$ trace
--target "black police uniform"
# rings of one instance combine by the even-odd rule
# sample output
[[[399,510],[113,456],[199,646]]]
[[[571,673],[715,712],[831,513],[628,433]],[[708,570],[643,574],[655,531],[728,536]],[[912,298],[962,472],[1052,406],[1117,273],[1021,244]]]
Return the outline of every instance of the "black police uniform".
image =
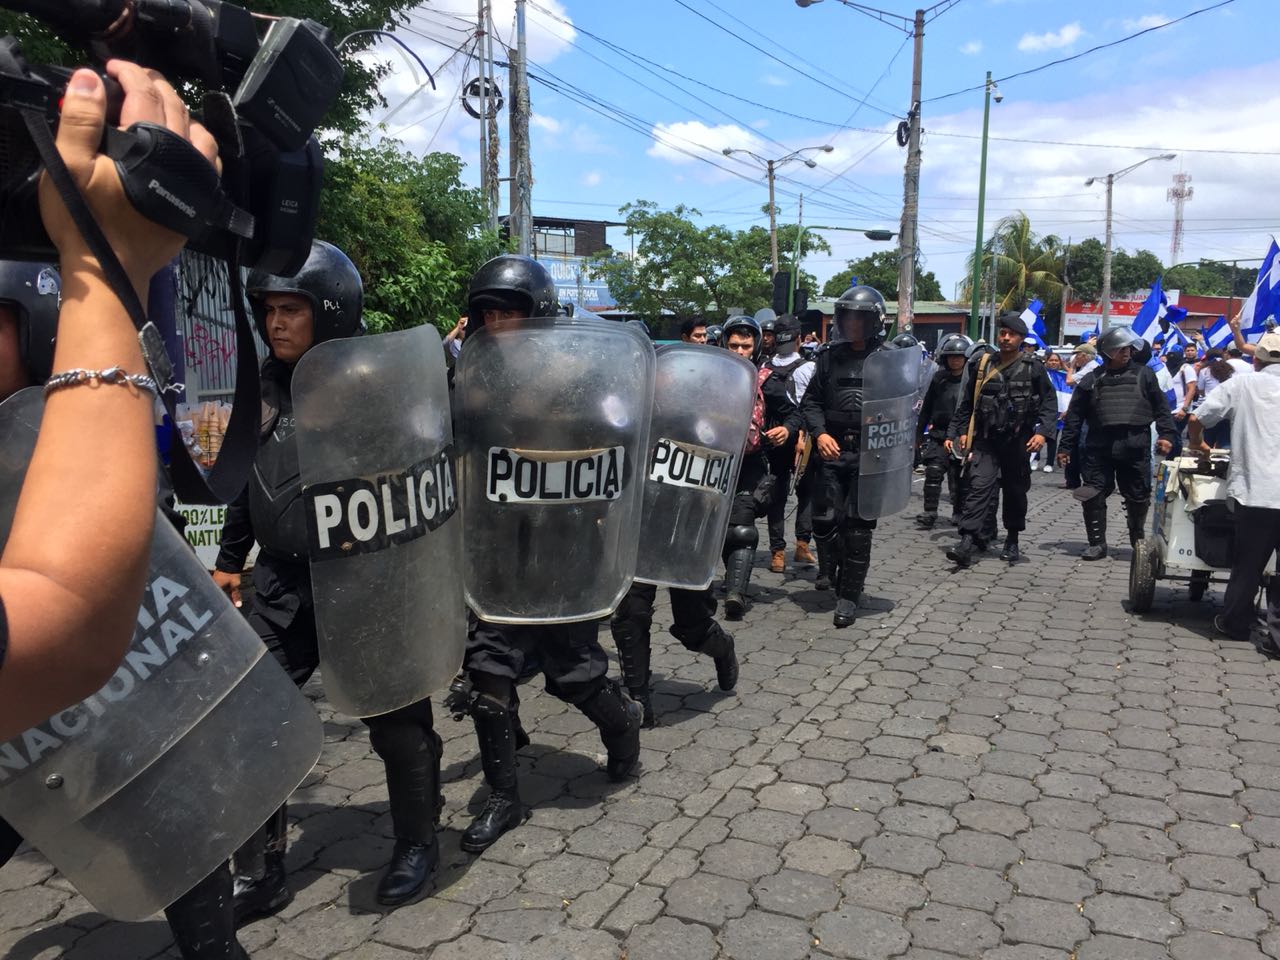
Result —
[[[1041,361],[1020,351],[1010,364],[1004,365],[999,354],[989,356],[985,369],[981,369],[981,354],[970,360],[966,371],[969,388],[963,391],[947,432],[951,441],[967,434],[971,453],[965,469],[967,486],[959,526],[963,541],[947,553],[956,563],[968,563],[973,549],[986,546],[985,532],[992,499],[1003,493],[1002,519],[1007,535],[1006,556],[1016,558],[1019,535],[1026,525],[1027,496],[1030,486],[1030,466],[1026,445],[1035,432],[1046,438],[1056,429],[1057,409],[1056,393]],[[979,390],[975,414],[974,390]],[[1022,322],[1015,317],[1004,325]]]
[[[608,674],[608,657],[597,637],[598,621],[551,624],[501,624],[475,619],[468,631],[463,668],[471,684],[469,711],[475,724],[483,772],[491,791],[484,807],[464,832],[460,846],[471,852],[481,852],[528,816],[518,790],[516,751],[527,741],[518,720],[517,684],[535,673],[542,672],[549,693],[581,710],[597,727],[608,754],[607,772],[612,780],[626,779],[638,760],[642,710]],[[485,309],[510,309],[532,318],[557,316],[558,304],[554,281],[544,267],[530,257],[504,254],[485,263],[473,277],[468,296],[469,331],[483,327]]]
[[[917,519],[917,524],[927,529],[932,527],[936,521],[944,477],[946,482],[954,520],[958,520],[961,504],[959,493],[961,468],[961,462],[947,451],[945,443],[949,426],[959,400],[963,371],[953,372],[944,366],[934,374],[925,393],[919,420],[921,431],[928,430],[922,441],[921,458],[925,468],[923,491],[923,512]]]
[[[803,424],[800,411],[787,394],[783,383],[769,375],[758,388],[763,406],[763,428],[755,450],[749,444],[744,453],[731,507],[722,556],[725,564],[726,618],[739,621],[745,614],[747,593],[759,535],[755,522],[758,517],[766,515],[777,492],[778,478],[770,473],[768,442],[762,436],[769,424],[786,427],[791,438],[795,437]],[[725,346],[735,330],[747,330],[753,332],[757,355],[761,341],[760,329],[753,317],[737,316],[726,321],[722,342]]]
[[[1082,555],[1086,559],[1100,559],[1106,555],[1106,498],[1118,487],[1123,498],[1131,544],[1142,538],[1151,497],[1152,478],[1150,428],[1154,422],[1159,438],[1174,443],[1177,436],[1168,401],[1153,371],[1144,364],[1133,362],[1118,371],[1102,365],[1093,369],[1077,383],[1065,418],[1061,447],[1068,451],[1077,449],[1082,425],[1087,425],[1086,435],[1080,445],[1082,485],[1078,492],[1088,495],[1081,503],[1089,546]]]
[[[246,489],[227,509],[216,570],[239,574],[255,541],[260,549],[253,573],[254,593],[247,618],[272,655],[300,687],[308,680],[320,661],[307,550],[307,537],[291,390],[292,366],[269,356],[261,369],[263,412],[258,453]],[[383,715],[361,719],[370,729],[370,743],[385,765],[396,846],[391,863],[379,884],[378,899],[387,905],[405,902],[420,890],[439,857],[434,826],[439,816],[439,791],[442,739],[435,733],[430,701],[425,699]],[[359,332],[363,295],[358,272],[341,250],[317,240],[307,261],[293,278],[279,278],[256,272],[249,278],[248,291],[262,338],[268,342],[263,297],[271,293],[298,293],[312,301],[314,343]],[[290,899],[283,865],[288,831],[284,806],[236,853],[236,911],[239,918],[274,912]]]

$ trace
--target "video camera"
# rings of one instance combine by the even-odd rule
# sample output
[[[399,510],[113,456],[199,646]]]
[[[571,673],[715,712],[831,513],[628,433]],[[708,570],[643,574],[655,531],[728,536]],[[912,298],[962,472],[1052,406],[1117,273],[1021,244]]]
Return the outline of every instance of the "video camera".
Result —
[[[239,264],[279,275],[293,275],[308,256],[317,215],[323,168],[322,152],[312,132],[338,96],[343,74],[329,29],[313,21],[276,17],[260,42],[256,17],[245,8],[221,0],[0,0],[0,7],[35,16],[70,43],[85,47],[97,61],[123,58],[160,71],[171,83],[195,82],[205,90],[199,117],[218,142],[223,168],[220,180],[190,145],[159,127],[138,123],[126,131],[116,130],[121,91],[107,79],[111,117],[102,151],[115,160],[130,201],[143,215],[188,237],[190,249],[231,260],[239,249]],[[0,39],[0,253],[6,256],[53,259],[56,255],[40,223],[37,189],[42,163],[30,126],[36,115],[54,131],[70,69],[26,63],[15,38]]]

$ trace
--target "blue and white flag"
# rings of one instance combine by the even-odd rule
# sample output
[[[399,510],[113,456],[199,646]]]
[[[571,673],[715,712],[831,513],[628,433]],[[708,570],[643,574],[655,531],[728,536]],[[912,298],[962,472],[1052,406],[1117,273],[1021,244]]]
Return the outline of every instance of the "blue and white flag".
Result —
[[[1136,315],[1132,325],[1133,333],[1146,339],[1148,343],[1154,343],[1155,337],[1161,333],[1160,320],[1165,316],[1167,308],[1167,299],[1162,288],[1162,277],[1158,277],[1153,284],[1149,295]]]
[[[1171,353],[1181,353],[1187,344],[1191,342],[1189,338],[1185,335],[1177,325],[1171,324],[1167,333],[1164,348],[1161,355],[1167,355]],[[1170,307],[1170,314],[1176,308]]]
[[[1057,402],[1059,420],[1063,417],[1068,407],[1072,393],[1072,388],[1067,382],[1067,375],[1065,370],[1048,370],[1047,373],[1055,391]]]
[[[1086,334],[1082,342],[1086,343],[1097,340],[1101,334],[1101,317],[1095,322],[1095,328],[1090,333]]]
[[[1047,332],[1041,313],[1043,305],[1039,298],[1031,301],[1027,308],[1022,312],[1021,317],[1030,332],[1035,334],[1042,344]]]
[[[1222,349],[1230,345],[1233,339],[1231,329],[1225,317],[1222,314],[1210,328],[1202,328],[1206,344],[1211,348]]]
[[[1273,239],[1259,272],[1253,291],[1242,307],[1240,314],[1241,331],[1247,341],[1256,342],[1266,330],[1266,321],[1280,311],[1280,248]]]

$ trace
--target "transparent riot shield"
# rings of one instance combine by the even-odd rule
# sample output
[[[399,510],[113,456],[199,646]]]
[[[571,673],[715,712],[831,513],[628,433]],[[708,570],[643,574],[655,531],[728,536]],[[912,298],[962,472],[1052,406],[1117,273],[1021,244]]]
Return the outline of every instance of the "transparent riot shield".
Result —
[[[644,494],[644,508],[635,578],[652,584],[699,590],[710,584],[718,564],[752,411],[757,375],[753,365],[728,351],[694,344],[679,343],[661,346],[657,352],[657,382],[650,432],[650,450]]]
[[[455,401],[459,428],[464,549],[464,586],[467,602],[480,618],[498,623],[552,623],[596,619],[612,612],[634,578],[656,362],[650,340],[633,325],[587,317],[503,321],[487,324],[467,341],[455,369]]]
[[[461,664],[466,627],[461,581],[461,523],[446,368],[440,336],[432,326],[421,326],[410,330],[320,343],[306,353],[295,368],[292,389],[321,661],[327,696],[341,712],[362,717],[382,714],[421,699],[447,685]]]
[[[320,753],[322,730],[319,718],[164,516],[157,513],[150,565],[132,645],[112,679],[92,696],[0,746],[0,813],[100,911],[119,920],[140,920],[167,906],[224,861],[271,815],[308,773]],[[0,408],[0,536],[6,540],[44,405],[40,389],[31,389],[9,398]]]
[[[921,373],[921,352],[914,348],[883,348],[866,357],[863,369],[863,393],[858,485],[858,513],[865,519],[875,519],[891,515],[904,509],[910,500],[913,455],[919,408],[918,404]]]

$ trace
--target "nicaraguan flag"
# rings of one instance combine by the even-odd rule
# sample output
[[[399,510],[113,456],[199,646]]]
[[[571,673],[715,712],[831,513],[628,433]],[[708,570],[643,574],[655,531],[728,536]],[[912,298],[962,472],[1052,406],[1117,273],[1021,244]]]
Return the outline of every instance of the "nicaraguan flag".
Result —
[[[1072,393],[1072,387],[1068,385],[1066,371],[1062,370],[1048,370],[1047,372],[1056,394],[1059,418],[1064,415],[1068,407]]]
[[[1153,343],[1156,336],[1161,333],[1160,321],[1165,315],[1167,308],[1167,299],[1162,288],[1162,277],[1157,277],[1152,286],[1150,294],[1136,315],[1132,327],[1135,334],[1144,338],[1149,343]]]
[[[1234,338],[1225,316],[1220,315],[1217,321],[1210,328],[1202,328],[1206,344],[1211,348],[1222,349],[1229,345]]]
[[[1047,332],[1044,322],[1040,315],[1044,305],[1038,298],[1031,301],[1027,308],[1021,313],[1021,318],[1026,325],[1030,333],[1034,333],[1038,341],[1043,345]]]
[[[1164,349],[1162,353],[1164,355],[1175,352],[1180,353],[1187,344],[1191,342],[1187,336],[1183,333],[1177,325],[1171,324],[1167,334]],[[1169,312],[1172,317],[1173,310],[1181,308],[1170,307]],[[1182,312],[1184,316],[1186,312],[1184,309]]]
[[[1241,330],[1246,339],[1253,343],[1266,331],[1266,322],[1269,317],[1274,317],[1280,307],[1280,250],[1273,237],[1272,242],[1261,267],[1253,291],[1243,306],[1240,313]]]

